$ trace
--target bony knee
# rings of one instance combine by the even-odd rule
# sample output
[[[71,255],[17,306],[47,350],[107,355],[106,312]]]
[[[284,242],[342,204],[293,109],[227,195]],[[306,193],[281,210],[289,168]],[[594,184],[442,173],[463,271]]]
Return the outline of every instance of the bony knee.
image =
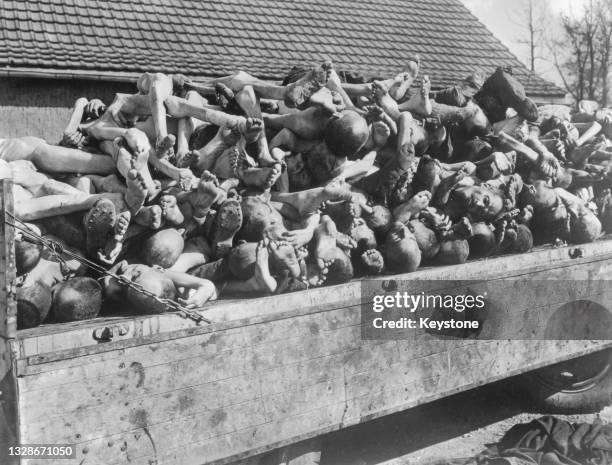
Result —
[[[169,115],[177,115],[180,111],[180,102],[179,98],[174,96],[170,96],[164,100],[164,105]]]
[[[201,100],[203,99],[198,92],[193,90],[190,90],[185,93],[185,97],[184,98],[189,101],[196,100]]]
[[[77,99],[75,103],[75,106],[84,106],[88,104],[86,103],[89,103],[88,99],[84,97],[81,97]]]
[[[126,131],[124,137],[125,141],[128,146],[133,154],[138,158],[143,157],[147,157],[151,147],[149,140],[144,132],[136,128],[131,128]]]

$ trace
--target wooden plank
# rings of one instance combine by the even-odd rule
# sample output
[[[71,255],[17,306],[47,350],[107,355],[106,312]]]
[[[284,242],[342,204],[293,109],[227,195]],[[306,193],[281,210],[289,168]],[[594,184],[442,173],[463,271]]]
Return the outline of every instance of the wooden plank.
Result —
[[[168,314],[131,318],[117,318],[105,320],[93,320],[76,324],[54,325],[26,330],[20,335],[24,340],[31,338],[52,338],[52,342],[40,343],[45,347],[52,347],[53,351],[69,349],[81,340],[77,347],[88,347],[90,351],[102,351],[146,343],[155,341],[157,336],[167,337],[183,337],[189,334],[211,331],[209,327],[193,327],[192,323]],[[542,269],[582,264],[605,260],[612,257],[612,241],[604,240],[599,242],[579,246],[583,257],[570,261],[569,254],[577,247],[553,248],[543,248],[529,254],[499,257],[467,263],[463,265],[422,269],[415,273],[381,278],[381,280],[423,279],[456,279],[458,272],[468,280],[474,277],[517,276]],[[298,307],[302,313],[306,307],[316,312],[318,306],[329,303],[332,308],[339,308],[343,302],[354,301],[359,298],[360,289],[358,280],[344,285],[317,289],[281,296],[235,301],[222,301],[211,304],[205,314],[218,323],[213,329],[229,328],[233,325],[242,326],[275,318],[292,315],[286,310]],[[142,338],[124,340],[98,345],[92,345],[91,336],[93,329],[109,324],[116,324],[124,321],[134,322],[134,334],[142,335]],[[67,332],[75,333],[74,338],[65,339],[61,335]],[[24,352],[30,355],[36,355],[31,352]]]
[[[296,362],[344,352],[358,347],[360,330],[358,325],[339,329],[333,333],[314,335],[308,338],[298,337],[268,344],[263,349],[241,348],[217,354],[146,367],[139,361],[135,361],[123,367],[118,376],[106,377],[102,372],[98,378],[89,378],[72,384],[45,388],[45,375],[34,376],[40,389],[29,391],[22,390],[22,399],[28,399],[29,405],[38,405],[45,410],[39,414],[84,408],[91,403],[100,404],[107,401],[151,395],[176,389],[177,385],[186,387],[269,369]],[[24,378],[19,378],[19,384],[23,384]]]
[[[462,389],[456,387],[466,380],[473,384],[481,382],[478,375],[482,370],[473,369],[466,373],[464,379],[460,376],[436,376],[421,379],[400,388],[383,389],[353,399],[349,399],[296,415],[284,417],[275,422],[270,422],[242,430],[237,430],[220,437],[208,438],[170,449],[165,449],[154,458],[164,463],[179,464],[214,463],[226,463],[231,460],[237,460],[245,455],[235,445],[245,444],[251,454],[264,452],[272,447],[278,447],[288,443],[304,439],[309,435],[294,436],[290,439],[282,439],[303,430],[314,430],[313,435],[328,432],[334,429],[378,417],[382,407],[387,407],[383,414],[387,414],[416,405],[426,399],[430,401],[436,397],[438,392],[456,392]],[[131,463],[146,464],[153,456],[149,455],[143,457],[131,456]],[[500,346],[498,356],[502,356],[508,348]],[[514,364],[515,371],[523,361],[517,358]],[[492,346],[489,342],[482,350],[488,352]],[[384,386],[384,379],[379,379],[380,384]],[[230,449],[235,452],[229,454]]]
[[[194,414],[204,409],[221,408],[254,399],[259,396],[265,399],[277,399],[288,393],[297,398],[312,386],[344,380],[345,374],[365,370],[364,361],[369,360],[370,367],[377,367],[386,361],[399,359],[387,356],[394,347],[393,341],[384,343],[373,343],[356,351],[363,356],[351,357],[354,353],[348,352],[267,370],[251,373],[238,377],[192,387],[178,389],[160,394],[129,399],[124,399],[84,408],[79,407],[56,414],[47,414],[46,410],[37,412],[37,417],[27,418],[28,435],[35,437],[43,437],[58,443],[71,441],[77,439],[94,439],[134,428],[124,412],[139,409],[148,411],[148,421],[151,425]],[[48,431],[48,425],[63,424],[63,428],[56,428]],[[89,429],[93,433],[86,437],[81,433]],[[354,364],[351,360],[359,360],[360,364]]]
[[[15,248],[14,245],[15,231],[12,225],[14,222],[13,218],[14,210],[13,206],[12,183],[10,180],[1,180],[0,205],[0,239],[2,242],[0,248],[0,337],[9,338],[15,338],[17,330],[16,279]],[[7,361],[4,361],[0,375],[4,375],[7,367]]]
[[[13,464],[19,462],[15,458],[8,456],[8,447],[19,442],[18,411],[18,391],[13,368],[16,357],[16,347],[14,343],[17,332],[16,273],[15,252],[13,218],[14,211],[13,204],[12,182],[8,180],[0,180],[0,187],[0,402],[1,408],[0,417],[0,463]]]
[[[197,454],[189,459],[179,454],[201,450],[199,445],[203,440],[209,451],[198,459],[212,460],[217,458],[212,451],[227,451],[237,450],[238,444],[250,448],[260,446],[265,448],[268,441],[291,437],[298,427],[308,430],[312,428],[332,428],[355,423],[374,416],[383,409],[400,410],[413,403],[422,401],[427,397],[421,394],[440,395],[449,389],[457,390],[463,382],[480,383],[496,374],[502,377],[509,367],[515,370],[525,366],[525,358],[515,357],[512,364],[491,371],[496,366],[490,361],[503,356],[510,350],[537,360],[539,352],[528,346],[521,351],[516,349],[524,346],[501,341],[478,342],[482,356],[474,358],[473,364],[468,366],[450,364],[457,372],[443,373],[444,385],[435,375],[437,389],[427,391],[431,386],[425,373],[435,374],[431,367],[431,360],[414,361],[416,380],[402,388],[399,383],[389,382],[389,376],[372,376],[366,389],[358,390],[364,380],[358,376],[350,377],[351,382],[325,381],[302,391],[293,391],[288,397],[281,395],[273,396],[273,402],[266,404],[256,401],[239,404],[241,412],[259,412],[254,417],[262,423],[245,427],[258,442],[251,439],[245,443],[236,443],[236,437],[242,437],[243,423],[231,416],[221,429],[209,428],[213,419],[233,415],[234,409],[216,409],[162,424],[151,424],[147,415],[147,433],[132,430],[132,434],[116,435],[80,444],[87,449],[89,458],[97,454],[104,454],[105,460],[121,462],[124,456],[120,446],[117,452],[114,444],[127,445],[132,463],[137,463],[138,454],[148,454],[154,442],[157,451],[170,454],[178,453],[175,464],[193,463]],[[548,355],[560,357],[562,345],[556,344],[549,348]],[[327,401],[325,392],[333,393],[329,399],[336,402],[323,406]],[[269,412],[267,405],[279,405],[275,413]],[[460,360],[470,360],[468,356],[461,356]],[[312,411],[302,411],[312,405]],[[474,369],[485,365],[488,369]],[[429,364],[429,368],[424,368],[422,363]],[[146,434],[152,436],[148,443]],[[436,354],[439,358],[448,354]],[[569,353],[576,351],[574,346]],[[423,385],[422,391],[416,388]],[[353,398],[350,393],[357,394]]]
[[[239,358],[242,353],[254,350],[260,345],[287,340],[303,338],[304,334],[311,335],[323,335],[338,329],[356,326],[359,322],[359,310],[356,306],[338,310],[329,314],[329,319],[316,314],[293,319],[281,320],[264,324],[195,336],[154,344],[99,354],[93,356],[74,359],[70,359],[68,364],[62,361],[26,367],[23,371],[22,386],[23,391],[46,388],[59,384],[83,381],[93,377],[107,376],[120,373],[133,362],[138,361],[144,368],[203,357],[230,357],[237,352]],[[30,376],[39,373],[48,373],[43,384],[37,383],[39,378]]]

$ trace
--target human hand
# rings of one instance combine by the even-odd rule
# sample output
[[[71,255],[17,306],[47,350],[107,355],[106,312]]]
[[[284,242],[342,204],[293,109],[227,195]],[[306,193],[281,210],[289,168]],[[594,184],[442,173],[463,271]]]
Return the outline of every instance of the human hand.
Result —
[[[179,298],[178,301],[181,305],[189,309],[198,308],[203,306],[207,302],[215,296],[216,291],[215,287],[213,283],[208,280],[206,283],[194,289],[189,290],[187,298]]]
[[[541,172],[545,177],[554,178],[556,177],[560,169],[560,165],[558,160],[549,152],[545,152],[540,155],[538,162],[538,166]]]
[[[91,99],[86,105],[84,109],[85,115],[90,118],[95,119],[99,118],[107,109],[106,105],[99,99]]]

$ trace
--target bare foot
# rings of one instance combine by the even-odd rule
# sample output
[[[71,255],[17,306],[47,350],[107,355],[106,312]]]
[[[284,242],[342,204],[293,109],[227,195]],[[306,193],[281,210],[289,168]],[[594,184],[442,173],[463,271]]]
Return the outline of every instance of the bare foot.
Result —
[[[345,109],[345,105],[344,104],[341,96],[336,92],[334,92],[325,87],[323,87],[312,95],[309,100],[311,104],[319,106],[326,110],[326,112],[332,115],[336,114]]]
[[[213,224],[212,237],[212,246],[213,252],[216,258],[220,258],[224,257],[228,254],[232,247],[235,234],[239,231],[242,225],[243,216],[240,201],[237,199],[227,199],[220,207],[218,211]]]
[[[162,212],[162,217],[164,221],[169,223],[175,226],[181,225],[184,221],[184,217],[179,208],[177,204],[177,200],[175,196],[171,195],[164,195],[160,198],[159,202]]]
[[[308,275],[307,282],[310,287],[319,287],[324,285],[327,278],[328,268],[326,267],[322,270],[314,265],[307,264]]]
[[[400,111],[397,103],[389,94],[388,88],[386,84],[382,81],[374,81],[372,84],[372,90],[373,96],[377,104],[395,121],[400,117]]]
[[[313,231],[307,227],[303,229],[297,229],[283,232],[282,237],[284,240],[288,242],[295,247],[299,247],[307,245],[312,239],[313,235]]]
[[[398,129],[397,124],[379,105],[373,104],[375,105],[369,105],[364,108],[366,112],[365,118],[368,124],[374,124],[374,122],[381,122],[385,123],[388,127],[390,131],[391,135],[396,136],[398,133]]]
[[[137,212],[134,218],[134,221],[141,226],[149,228],[155,230],[159,229],[162,225],[163,220],[161,207],[158,205],[153,205],[151,206],[143,207]]]
[[[257,292],[271,293],[275,291],[277,287],[277,281],[271,276],[269,268],[269,254],[266,241],[260,241],[257,246],[256,251],[256,257],[254,275],[245,284],[247,289]]]
[[[376,249],[367,250],[361,254],[360,259],[363,270],[367,275],[375,275],[379,274],[383,271],[384,267],[384,259],[381,253]]]
[[[352,222],[355,217],[351,209],[350,202],[346,201],[326,201],[321,206],[321,210],[324,214],[329,216],[336,225],[336,227],[342,231],[348,231]]]
[[[458,222],[452,225],[445,238],[453,240],[458,238],[461,239],[467,239],[473,236],[474,232],[471,223],[467,217],[462,217]]]
[[[215,94],[217,103],[223,110],[227,112],[232,113],[240,112],[240,109],[235,99],[235,94],[229,87],[222,83],[216,83],[215,86]]]
[[[138,170],[132,169],[128,171],[126,182],[127,188],[125,196],[125,200],[133,215],[135,214],[141,209],[144,204],[148,194],[142,174]]]
[[[421,86],[419,92],[415,93],[410,99],[399,106],[400,110],[409,111],[421,116],[430,116],[432,112],[432,103],[429,97],[431,89],[431,83],[429,77],[425,75],[422,80]]]
[[[176,141],[175,136],[170,134],[165,136],[158,141],[154,150],[154,154],[159,160],[171,158],[169,157],[173,154],[173,148]]]
[[[114,228],[114,237],[108,240],[103,251],[98,251],[98,257],[100,261],[109,264],[109,265],[115,263],[121,252],[123,247],[123,242],[131,221],[131,215],[130,211],[124,211],[117,216],[116,222]]]
[[[300,264],[293,246],[287,242],[283,241],[270,241],[268,249],[270,256],[275,264],[277,271],[288,270],[291,276],[295,278],[299,278],[301,274]]]
[[[187,152],[181,156],[177,156],[176,161],[176,166],[179,168],[191,168],[195,166],[199,163],[200,159],[200,153],[196,150],[192,150]]]
[[[330,76],[331,71],[333,68],[331,62],[326,62],[312,69],[304,76],[297,81],[286,86],[284,102],[287,106],[300,108],[307,103],[312,95],[320,89],[325,86]]]
[[[354,194],[351,191],[351,186],[345,181],[341,179],[334,179],[326,185],[324,187],[322,196],[326,198],[323,200],[350,200]]]
[[[393,215],[396,220],[406,224],[412,219],[417,217],[423,209],[429,206],[432,196],[432,194],[428,191],[421,191],[405,202],[397,206],[393,211]]]
[[[233,132],[245,137],[247,142],[253,142],[259,138],[263,134],[264,128],[264,123],[262,119],[256,118],[242,118],[238,124],[232,130]]]
[[[320,271],[327,269],[334,261],[336,257],[336,243],[337,231],[336,226],[329,216],[323,215],[319,225],[315,230],[314,239],[314,257],[317,265]]]
[[[362,109],[366,112],[364,117],[369,124],[375,121],[381,121],[383,116],[385,113],[383,109],[377,104],[373,104],[365,107]]]
[[[84,223],[86,234],[86,250],[89,255],[93,255],[97,253],[99,249],[105,246],[107,240],[112,231],[116,221],[116,212],[114,203],[108,199],[99,199],[84,217]]]
[[[187,194],[187,198],[193,209],[193,216],[202,219],[206,217],[213,204],[222,202],[225,198],[226,194],[224,190],[220,188],[216,177],[206,170],[201,176],[197,188]]]
[[[348,252],[356,248],[357,247],[357,243],[352,237],[347,234],[342,233],[338,231],[336,239],[336,245],[341,249]]]
[[[371,134],[375,147],[380,148],[384,146],[388,141],[391,134],[391,130],[387,124],[382,121],[374,121],[371,126]]]
[[[246,167],[239,159],[236,164],[236,174],[238,177],[246,186],[255,187],[263,191],[267,191],[276,183],[282,172],[282,168],[280,163],[276,163],[272,166],[263,168]]]
[[[399,102],[405,95],[418,75],[419,69],[418,65],[412,61],[408,71],[400,73],[390,80],[386,81],[389,88],[389,93],[393,99]]]

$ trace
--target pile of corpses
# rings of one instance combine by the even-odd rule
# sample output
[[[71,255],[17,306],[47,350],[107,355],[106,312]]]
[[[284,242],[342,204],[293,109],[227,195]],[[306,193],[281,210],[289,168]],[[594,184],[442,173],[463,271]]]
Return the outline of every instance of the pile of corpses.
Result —
[[[21,329],[47,322],[66,322],[96,317],[101,312],[161,313],[173,308],[197,309],[220,296],[274,294],[345,282],[353,277],[412,272],[422,265],[460,264],[471,258],[529,251],[534,244],[592,242],[612,227],[611,161],[612,111],[585,100],[575,110],[554,104],[538,108],[509,70],[500,68],[487,77],[477,71],[452,87],[433,92],[427,75],[418,80],[420,60],[414,56],[400,74],[387,80],[343,82],[329,62],[310,69],[294,69],[281,85],[267,83],[242,72],[201,84],[183,76],[147,73],[138,78],[136,94],[118,94],[109,106],[98,100],[78,99],[58,146],[33,137],[0,140],[0,177],[12,179],[17,230],[18,318]]]

